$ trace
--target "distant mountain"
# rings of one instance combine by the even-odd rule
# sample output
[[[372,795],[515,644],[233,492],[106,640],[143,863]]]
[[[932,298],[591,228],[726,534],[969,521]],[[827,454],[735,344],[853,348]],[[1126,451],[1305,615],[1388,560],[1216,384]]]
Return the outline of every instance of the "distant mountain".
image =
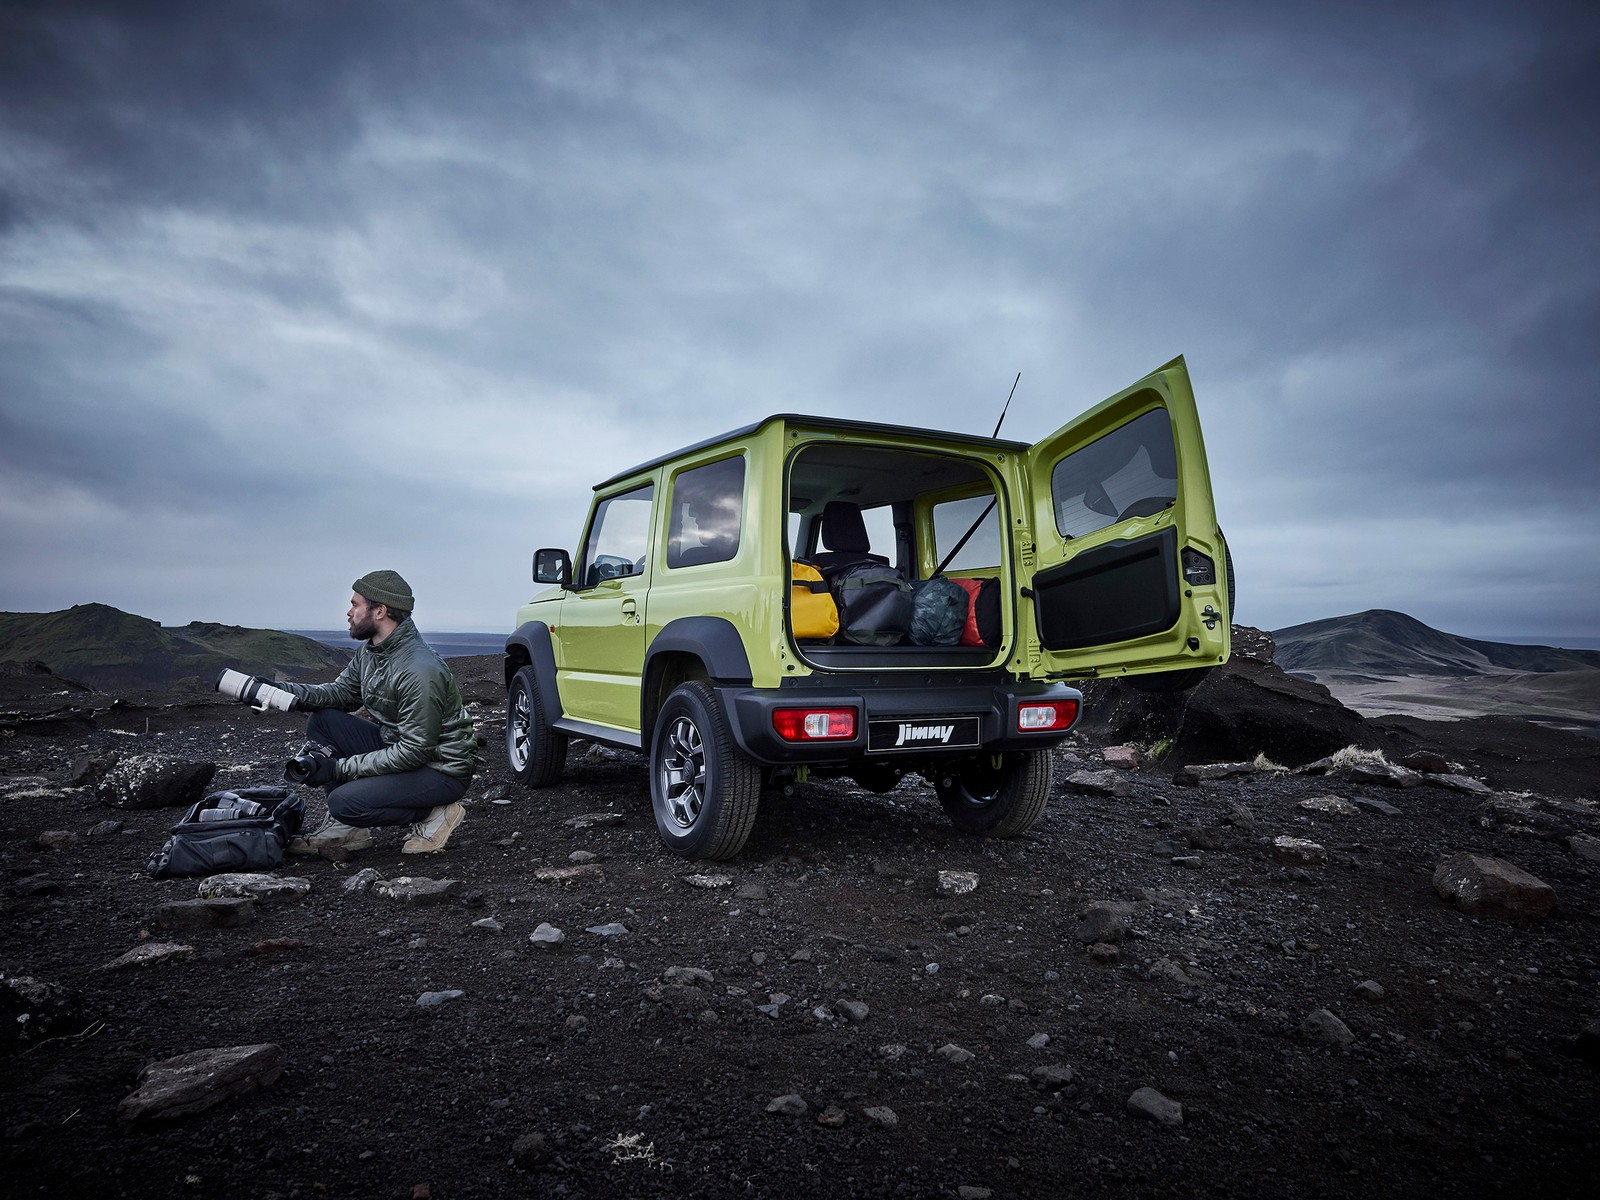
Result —
[[[295,677],[344,666],[350,655],[300,635],[202,622],[171,628],[103,604],[86,604],[51,613],[0,613],[0,661],[43,662],[55,675],[104,689],[164,687],[188,678],[210,683],[221,670],[229,667],[253,674]]]
[[[1373,610],[1274,630],[1275,662],[1287,674],[1324,685],[1342,703],[1365,716],[1396,714],[1444,720],[1481,715],[1516,717],[1600,737],[1600,652],[1500,643],[1466,638],[1438,631],[1407,615],[1389,610]]]
[[[1349,679],[1421,675],[1467,677],[1498,673],[1537,674],[1600,669],[1600,651],[1585,651],[1482,641],[1441,632],[1405,614],[1381,609],[1300,624],[1271,632],[1277,647],[1275,661],[1287,672],[1310,676],[1325,684],[1329,677]]]

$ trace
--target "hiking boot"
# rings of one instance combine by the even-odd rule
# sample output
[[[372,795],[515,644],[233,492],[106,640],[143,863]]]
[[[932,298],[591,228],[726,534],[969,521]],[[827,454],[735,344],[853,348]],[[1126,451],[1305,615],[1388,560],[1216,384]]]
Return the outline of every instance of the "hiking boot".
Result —
[[[425,820],[411,825],[410,829],[411,835],[402,847],[402,854],[420,854],[437,852],[443,849],[452,833],[465,817],[465,809],[458,801],[432,809]]]
[[[330,818],[322,828],[312,833],[296,835],[287,842],[286,852],[290,854],[307,855],[318,855],[335,848],[350,851],[368,849],[372,843],[372,836],[368,829],[349,826]]]

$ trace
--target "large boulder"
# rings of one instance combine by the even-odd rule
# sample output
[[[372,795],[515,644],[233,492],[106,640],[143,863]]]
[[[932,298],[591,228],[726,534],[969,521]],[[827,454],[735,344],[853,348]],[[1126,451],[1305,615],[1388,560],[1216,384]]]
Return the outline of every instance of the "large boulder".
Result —
[[[1440,898],[1454,903],[1457,908],[1470,915],[1489,914],[1517,918],[1536,919],[1546,916],[1555,905],[1557,897],[1553,888],[1527,871],[1505,860],[1463,852],[1448,856],[1439,863],[1434,872],[1433,886]]]
[[[1248,627],[1234,626],[1230,662],[1214,669],[1190,691],[1163,694],[1140,691],[1122,679],[1093,680],[1079,684],[1085,696],[1082,730],[1101,744],[1167,742],[1171,746],[1162,761],[1170,766],[1252,759],[1259,753],[1284,766],[1301,766],[1352,745],[1377,749],[1381,740],[1360,715],[1342,705],[1323,685],[1289,676],[1273,663],[1274,647],[1270,634]]]
[[[140,754],[120,758],[97,783],[97,797],[103,802],[123,809],[143,809],[188,806],[200,800],[217,769],[216,763],[192,762],[161,754]]]

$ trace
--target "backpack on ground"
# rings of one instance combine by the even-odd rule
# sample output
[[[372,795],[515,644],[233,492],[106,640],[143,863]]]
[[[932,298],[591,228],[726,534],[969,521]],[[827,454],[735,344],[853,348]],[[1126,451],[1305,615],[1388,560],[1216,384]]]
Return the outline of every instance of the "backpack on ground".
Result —
[[[903,640],[910,626],[914,606],[911,585],[893,568],[876,563],[862,563],[847,567],[833,577],[832,584],[839,612],[840,634],[845,640],[862,645],[881,646],[896,645]]]
[[[152,855],[145,870],[156,879],[210,875],[223,872],[258,872],[275,870],[283,861],[288,840],[298,832],[304,816],[304,802],[284,786],[263,786],[209,793],[187,811],[161,849]]]
[[[921,646],[953,646],[959,643],[967,619],[970,603],[967,591],[957,583],[943,576],[913,582],[913,612],[908,631],[909,641]]]
[[[805,639],[830,639],[839,631],[839,611],[830,588],[816,565],[796,558],[792,564],[792,576],[790,606],[791,623],[794,637]]]

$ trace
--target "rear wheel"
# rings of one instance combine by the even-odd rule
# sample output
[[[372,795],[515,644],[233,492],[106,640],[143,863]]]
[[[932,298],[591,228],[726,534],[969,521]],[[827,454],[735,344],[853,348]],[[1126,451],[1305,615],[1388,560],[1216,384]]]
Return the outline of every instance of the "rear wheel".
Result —
[[[941,804],[953,823],[964,832],[997,837],[1015,837],[1031,827],[1043,811],[1052,781],[1051,757],[1047,750],[1010,752],[996,758],[978,757],[949,764],[935,777],[935,788]]]
[[[508,764],[516,780],[527,787],[548,787],[558,782],[563,772],[568,750],[568,736],[555,730],[548,724],[532,668],[525,665],[515,673],[507,694],[506,745]]]
[[[761,770],[734,743],[712,686],[701,679],[678,686],[663,703],[652,734],[650,762],[652,804],[658,833],[670,850],[689,858],[728,859],[740,853],[754,825],[761,790]]]

